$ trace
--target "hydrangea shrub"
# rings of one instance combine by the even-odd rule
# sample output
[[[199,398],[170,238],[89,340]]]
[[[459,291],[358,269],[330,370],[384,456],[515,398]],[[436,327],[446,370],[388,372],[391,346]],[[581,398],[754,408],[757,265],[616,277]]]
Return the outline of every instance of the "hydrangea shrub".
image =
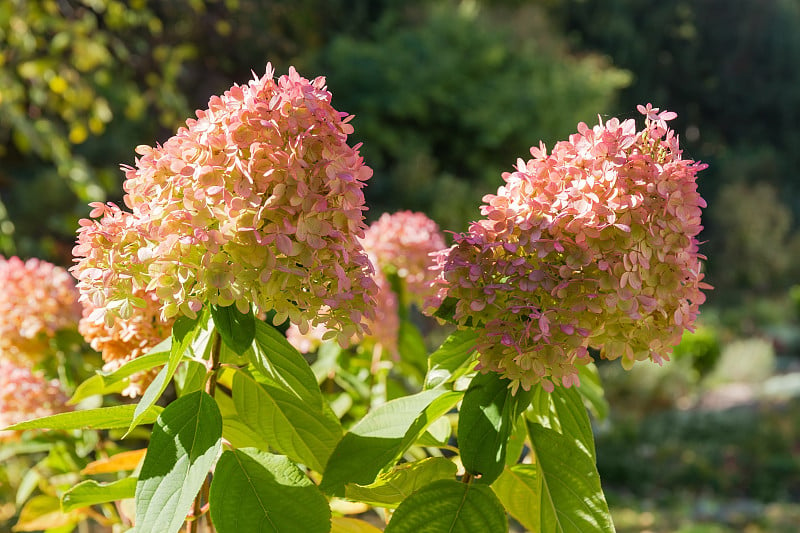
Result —
[[[697,240],[702,202],[695,178],[704,165],[682,158],[677,138],[666,124],[675,114],[644,105],[645,127],[638,131],[634,120],[608,120],[593,127],[581,123],[576,133],[547,152],[542,144],[503,177],[505,184],[483,200],[482,217],[448,247],[437,225],[421,213],[384,214],[367,229],[363,189],[372,172],[348,141],[350,116],[335,109],[323,78],[306,80],[293,69],[276,80],[269,65],[266,74],[215,97],[162,146],[138,146],[135,166],[125,167],[125,206],[93,204],[89,219],[81,220],[73,270],[84,308],[79,330],[104,359],[106,368],[77,389],[72,402],[100,396],[113,404],[115,391],[141,397],[136,404],[119,404],[16,423],[11,430],[133,429],[153,423],[147,451],[106,459],[82,471],[89,478],[61,494],[62,527],[90,516],[99,504],[119,529],[141,532],[344,531],[376,529],[361,518],[346,516],[350,501],[384,519],[386,532],[439,531],[508,531],[509,515],[532,531],[614,531],[597,472],[589,409],[598,414],[607,410],[591,358],[593,351],[628,366],[638,360],[663,361],[684,330],[691,330],[705,289]],[[458,326],[431,354],[407,317],[413,304]],[[58,323],[37,322],[33,336],[10,311],[0,324],[15,335],[47,337]],[[423,370],[416,382],[403,374],[422,352]],[[96,472],[117,473],[112,483],[92,478]],[[37,524],[33,505],[23,527]],[[130,499],[132,506],[105,504]]]

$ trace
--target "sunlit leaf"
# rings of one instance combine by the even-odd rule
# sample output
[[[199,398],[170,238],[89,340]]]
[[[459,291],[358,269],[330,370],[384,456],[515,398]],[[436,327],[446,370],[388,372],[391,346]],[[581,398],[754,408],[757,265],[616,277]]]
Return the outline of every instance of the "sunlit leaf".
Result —
[[[409,396],[392,400],[371,411],[349,430],[339,443],[328,461],[320,487],[327,492],[337,495],[343,495],[345,483],[354,483],[365,485],[372,484],[381,471],[394,465],[396,461],[422,434],[432,423],[452,409],[463,395],[458,392],[447,392],[441,389],[422,392]]]
[[[429,532],[470,533],[483,532],[502,533],[508,531],[508,521],[502,505],[490,488],[486,485],[472,483],[468,484],[452,480],[440,480],[427,485],[404,500],[395,511],[384,533],[416,533]]]
[[[68,512],[72,510],[97,504],[117,501],[134,497],[137,479],[129,477],[116,481],[108,483],[100,483],[94,480],[86,480],[72,487],[63,494],[61,500],[61,507],[63,512]]]
[[[615,531],[603,492],[593,456],[579,440],[568,434],[562,434],[557,431],[529,421],[527,424],[536,464],[538,468],[536,479],[540,513],[538,517],[539,530],[543,533],[582,533],[589,531],[602,533]]]
[[[105,473],[112,473],[124,471],[133,471],[139,464],[146,453],[146,449],[133,450],[121,452],[110,457],[101,459],[91,462],[81,470],[80,474],[91,475]]]
[[[443,479],[454,479],[458,468],[451,460],[441,457],[430,457],[420,460],[400,465],[391,471],[379,476],[375,482],[367,486],[351,484],[346,486],[345,497],[348,499],[362,502],[379,507],[394,508],[415,491],[435,481]]]
[[[274,533],[294,531],[309,533],[326,533],[331,529],[330,512],[327,500],[315,485],[295,464],[285,457],[250,448],[224,452],[217,465],[211,487],[210,499],[211,505],[210,510],[213,523],[219,533]]]
[[[331,412],[322,410],[308,404],[290,392],[273,383],[259,383],[242,372],[236,372],[233,381],[233,399],[239,419],[255,433],[265,443],[294,460],[321,472],[342,435],[342,429],[338,420]]]
[[[221,450],[222,419],[214,399],[203,391],[198,391],[177,399],[166,407],[155,424],[136,488],[136,533],[176,533],[181,526],[196,496]]]
[[[442,384],[453,380],[467,371],[475,353],[474,346],[477,339],[477,333],[473,330],[457,330],[448,337],[439,348],[432,353],[428,360],[428,370],[425,380],[425,389],[431,389]]]
[[[121,405],[108,407],[61,413],[19,423],[4,429],[15,430],[40,429],[68,430],[79,429],[102,429],[125,428],[131,426],[136,406],[132,405]],[[152,406],[139,417],[138,424],[150,424],[154,422],[163,409],[158,406]]]

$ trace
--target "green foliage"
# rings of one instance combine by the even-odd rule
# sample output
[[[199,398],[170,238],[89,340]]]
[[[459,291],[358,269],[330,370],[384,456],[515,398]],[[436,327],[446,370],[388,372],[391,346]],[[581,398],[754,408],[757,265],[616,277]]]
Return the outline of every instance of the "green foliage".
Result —
[[[211,305],[211,315],[216,329],[219,333],[223,342],[237,354],[241,355],[249,348],[251,347],[255,337],[255,318],[251,309],[246,313],[242,313],[233,305],[226,307]]]
[[[490,484],[496,480],[503,470],[506,457],[506,447],[513,428],[514,422],[527,407],[531,396],[522,390],[512,395],[509,381],[500,377],[495,373],[491,372],[484,374],[477,374],[472,380],[463,398],[459,416],[458,433],[460,455],[466,472],[475,477],[477,482]]]
[[[615,91],[627,82],[627,75],[608,66],[598,57],[573,58],[552,42],[544,24],[518,31],[509,23],[496,23],[488,16],[481,18],[467,10],[443,5],[426,13],[412,25],[397,25],[391,20],[378,25],[373,35],[340,36],[318,54],[318,70],[327,74],[328,84],[334,90],[336,106],[356,115],[354,138],[365,143],[361,152],[376,174],[366,193],[372,206],[381,211],[398,207],[425,211],[447,228],[464,229],[467,221],[476,218],[481,195],[497,190],[502,172],[510,169],[517,157],[526,157],[531,145],[542,139],[550,143],[572,131],[579,120],[590,120],[599,111],[607,108]]]
[[[86,480],[74,486],[64,493],[61,499],[61,510],[66,513],[72,510],[102,503],[112,502],[120,500],[134,498],[137,478],[128,477],[109,483],[99,483],[93,480]]]
[[[246,448],[232,451],[225,451],[217,464],[210,494],[212,520],[219,533],[239,533],[243,532],[268,533],[296,530],[311,533],[325,533],[330,531],[330,509],[324,496],[298,466],[285,457],[271,454],[259,450]]]
[[[0,207],[0,254],[36,255],[58,259],[67,255],[79,204],[120,194],[117,166],[120,161],[131,161],[130,147],[155,136],[160,126],[172,128],[189,109],[177,86],[177,72],[191,54],[190,48],[165,46],[164,22],[142,3],[106,2],[65,4],[49,0],[12,0],[0,6],[0,40],[3,49],[0,59],[0,160],[3,170],[0,186],[6,209]]]
[[[434,533],[444,531],[455,533],[468,533],[476,531],[488,531],[501,533],[508,530],[508,524],[503,507],[489,488],[484,485],[459,483],[453,480],[441,480],[432,483],[416,492],[408,498],[398,507],[385,531],[389,533]]]
[[[694,369],[698,372],[701,377],[707,375],[716,365],[722,352],[720,340],[716,331],[712,328],[703,326],[699,326],[694,332],[685,332],[680,343],[673,349],[673,354],[676,359],[689,359]]]
[[[180,528],[211,468],[216,462],[221,449],[222,422],[216,401],[203,391],[198,391],[175,400],[163,411],[156,422],[137,484],[135,493],[136,505],[136,531],[142,533],[156,531],[175,533]]]
[[[19,431],[31,429],[49,429],[62,430],[85,429],[106,429],[132,427],[139,424],[151,424],[161,412],[161,407],[153,405],[141,410],[141,414],[134,416],[138,406],[132,405],[119,405],[94,409],[89,409],[56,414],[16,424],[3,429]]]

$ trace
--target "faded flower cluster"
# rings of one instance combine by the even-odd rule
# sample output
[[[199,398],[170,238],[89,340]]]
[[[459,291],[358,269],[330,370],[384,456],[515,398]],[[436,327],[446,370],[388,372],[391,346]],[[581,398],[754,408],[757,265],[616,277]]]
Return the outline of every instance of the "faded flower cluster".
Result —
[[[60,387],[58,380],[49,380],[41,373],[0,358],[0,429],[25,421],[64,411],[70,409],[66,405],[67,397]],[[0,437],[4,436],[4,432],[0,431]]]
[[[208,110],[202,110],[161,147],[138,146],[135,168],[125,167],[125,203],[130,213],[112,204],[93,204],[92,220],[82,220],[74,253],[77,264],[73,267],[82,296],[96,308],[89,320],[113,323],[116,316],[127,320],[147,306],[143,293],[156,295],[162,322],[179,315],[194,316],[206,301],[222,306],[233,305],[246,312],[252,301],[257,311],[276,310],[276,323],[288,319],[297,324],[326,324],[343,343],[359,332],[363,316],[370,316],[376,289],[371,265],[358,240],[365,229],[363,185],[372,172],[346,138],[353,130],[347,115],[334,110],[323,77],[309,82],[293,69],[275,81],[271,65],[264,76],[210,98]]]
[[[705,203],[697,192],[696,175],[705,165],[681,158],[678,139],[666,125],[676,114],[648,107],[638,106],[646,118],[644,130],[638,132],[634,121],[612,119],[591,128],[582,123],[568,141],[558,142],[549,156],[543,145],[531,149],[533,160],[518,160],[516,171],[502,175],[505,183],[495,195],[485,195],[481,213],[485,218],[470,225],[469,232],[455,236],[456,245],[438,256],[437,294],[427,302],[429,311],[452,306],[457,323],[476,327],[481,334],[477,346],[481,367],[512,379],[512,387],[530,388],[538,383],[551,392],[556,384],[567,387],[578,384],[577,367],[591,361],[589,348],[599,349],[603,358],[620,359],[627,368],[638,360],[652,359],[658,363],[667,358],[685,329],[691,329],[708,284],[703,283],[697,237],[701,229],[700,215]]]
[[[51,340],[59,330],[75,330],[81,313],[75,281],[65,269],[34,258],[24,261],[17,257],[6,258],[0,257],[0,339],[0,360],[12,360],[24,365],[39,361],[51,352]]]
[[[78,330],[93,349],[101,353],[104,363],[103,370],[109,372],[116,370],[129,361],[146,354],[155,346],[170,336],[174,319],[162,319],[160,315],[160,303],[154,294],[141,291],[137,296],[143,304],[131,317],[125,319],[118,317],[110,325],[97,315],[91,302],[84,302],[83,317],[79,323]],[[128,385],[121,393],[126,396],[136,397],[141,395],[159,371],[161,367],[136,373],[128,377]]]

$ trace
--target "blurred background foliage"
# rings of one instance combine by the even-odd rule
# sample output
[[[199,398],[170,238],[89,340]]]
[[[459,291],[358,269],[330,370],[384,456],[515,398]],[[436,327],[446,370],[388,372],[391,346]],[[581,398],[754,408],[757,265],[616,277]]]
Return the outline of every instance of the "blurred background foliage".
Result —
[[[87,215],[89,200],[122,201],[120,164],[133,164],[135,145],[161,143],[212,96],[262,73],[270,60],[280,75],[292,64],[306,77],[326,75],[335,108],[355,114],[353,142],[363,142],[362,153],[375,174],[366,190],[370,221],[385,211],[424,210],[446,230],[461,231],[479,215],[480,198],[502,184],[501,175],[541,139],[549,145],[573,132],[578,121],[594,124],[598,117],[638,118],[636,104],[647,103],[679,113],[674,126],[687,156],[710,164],[699,179],[707,204],[702,237],[712,291],[701,315],[702,327],[684,339],[669,365],[640,365],[623,373],[616,364],[599,365],[617,419],[598,423],[599,464],[620,531],[781,531],[781,520],[797,520],[800,509],[781,510],[773,521],[770,508],[721,505],[718,494],[755,501],[800,500],[800,422],[800,149],[800,69],[800,3],[795,0],[459,0],[6,0],[0,3],[0,255],[40,258],[69,266],[78,219]],[[728,524],[701,529],[685,525],[686,515]],[[687,501],[674,501],[668,488],[676,484],[695,492]],[[648,506],[655,500],[660,510],[674,505],[678,511],[667,517]],[[730,510],[738,519],[719,518]]]

